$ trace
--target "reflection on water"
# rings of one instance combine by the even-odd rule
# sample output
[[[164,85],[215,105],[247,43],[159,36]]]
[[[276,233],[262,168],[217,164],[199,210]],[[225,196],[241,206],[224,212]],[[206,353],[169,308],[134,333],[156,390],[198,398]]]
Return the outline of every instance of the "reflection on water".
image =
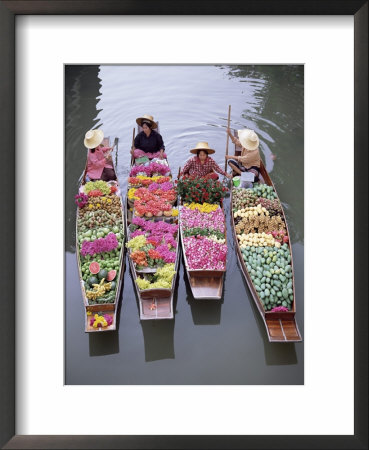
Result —
[[[228,254],[222,301],[194,300],[181,259],[174,302],[175,320],[140,321],[138,303],[130,270],[125,270],[117,332],[85,335],[82,301],[78,279],[75,252],[75,210],[74,197],[86,160],[86,150],[83,145],[84,134],[88,129],[102,127],[106,136],[119,137],[119,146],[113,153],[118,178],[124,193],[129,172],[130,150],[135,119],[143,114],[152,114],[159,122],[172,170],[175,175],[190,155],[189,151],[199,141],[207,141],[216,151],[214,158],[220,166],[224,166],[228,105],[232,104],[231,127],[235,130],[246,127],[254,129],[259,135],[262,156],[284,206],[293,245],[297,307],[297,320],[302,336],[304,316],[303,312],[304,290],[303,265],[304,176],[303,167],[304,139],[304,73],[303,66],[65,66],[65,168],[66,332],[66,384],[302,384],[304,380],[304,344],[271,344],[267,339],[264,325],[241,274],[233,244],[229,218],[229,196],[225,200],[224,205],[227,218]],[[146,89],[149,75],[151,89]]]

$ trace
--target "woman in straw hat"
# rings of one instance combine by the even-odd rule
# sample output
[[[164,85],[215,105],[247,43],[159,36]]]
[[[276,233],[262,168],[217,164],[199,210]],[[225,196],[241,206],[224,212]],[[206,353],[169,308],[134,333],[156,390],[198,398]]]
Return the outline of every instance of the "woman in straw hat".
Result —
[[[227,132],[233,143],[243,148],[242,149],[241,156],[226,156],[229,165],[236,173],[240,174],[245,171],[253,173],[255,176],[255,181],[259,181],[260,167],[259,139],[256,133],[252,130],[248,129],[238,130],[238,139],[233,136],[227,127]]]
[[[190,150],[190,152],[197,155],[188,160],[184,166],[180,176],[189,175],[195,177],[208,179],[210,178],[214,179],[218,179],[218,175],[214,172],[217,172],[231,179],[231,175],[222,170],[214,160],[214,159],[207,155],[215,153],[215,150],[209,148],[208,142],[198,142],[195,148]]]
[[[111,150],[115,147],[104,147],[102,143],[104,138],[103,130],[98,129],[94,130],[90,130],[85,133],[84,144],[88,149],[87,165],[86,178],[85,176],[86,181],[102,180],[105,181],[116,180],[116,176],[111,157]]]
[[[157,158],[163,159],[166,156],[164,152],[165,148],[162,136],[157,132],[153,130],[157,128],[157,123],[154,121],[153,116],[148,115],[144,115],[136,119],[136,123],[144,129],[135,137],[134,141],[134,145],[131,150],[131,154],[136,158],[146,156],[150,159]]]

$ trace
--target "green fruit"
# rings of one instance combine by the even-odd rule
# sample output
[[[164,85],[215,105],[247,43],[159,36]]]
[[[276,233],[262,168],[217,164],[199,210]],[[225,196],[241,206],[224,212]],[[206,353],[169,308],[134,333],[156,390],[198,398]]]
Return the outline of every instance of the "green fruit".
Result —
[[[99,283],[98,279],[94,276],[92,278],[91,276],[88,280],[88,284],[92,287],[93,284],[97,284]]]
[[[108,274],[108,271],[105,269],[101,269],[98,274],[99,281],[100,280],[104,278],[106,279]]]

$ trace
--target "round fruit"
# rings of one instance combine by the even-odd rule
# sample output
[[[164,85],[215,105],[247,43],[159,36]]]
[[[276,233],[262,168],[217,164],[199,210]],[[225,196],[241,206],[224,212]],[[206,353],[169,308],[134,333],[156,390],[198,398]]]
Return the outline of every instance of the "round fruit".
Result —
[[[116,283],[117,282],[113,281],[111,283],[111,290],[114,290],[116,287]]]
[[[116,273],[116,270],[111,270],[108,272],[107,279],[106,277],[107,281],[111,281],[115,279],[117,271]]]
[[[106,280],[108,273],[108,271],[104,269],[102,269],[98,272],[98,276],[99,280],[103,279],[104,277]]]
[[[96,262],[92,262],[89,267],[90,272],[93,274],[98,274],[100,270],[100,265]]]
[[[98,284],[99,282],[97,278],[98,277],[93,276],[89,278],[88,281],[89,285],[92,287],[93,284]]]

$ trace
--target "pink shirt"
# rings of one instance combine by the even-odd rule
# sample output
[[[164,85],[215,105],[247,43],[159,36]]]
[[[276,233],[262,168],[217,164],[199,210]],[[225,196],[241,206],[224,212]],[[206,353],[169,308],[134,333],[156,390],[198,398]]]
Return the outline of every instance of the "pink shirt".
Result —
[[[88,152],[87,167],[87,175],[92,179],[97,179],[101,178],[101,175],[105,167],[106,168],[113,168],[112,164],[105,160],[104,153],[110,149],[110,147],[99,147],[94,150],[96,151],[92,153],[90,149]]]

